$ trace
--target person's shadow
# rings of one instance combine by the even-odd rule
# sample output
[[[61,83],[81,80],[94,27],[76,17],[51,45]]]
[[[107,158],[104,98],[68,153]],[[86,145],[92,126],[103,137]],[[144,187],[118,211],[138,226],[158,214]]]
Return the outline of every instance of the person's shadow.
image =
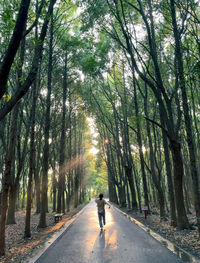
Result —
[[[105,231],[103,230],[104,231],[100,231],[99,237],[99,241],[100,249],[103,250],[104,250],[105,246]]]
[[[90,255],[90,259],[89,262],[102,263],[104,262],[104,252],[106,244],[105,243],[105,231],[100,231],[100,232],[97,236],[93,247],[92,252]]]
[[[98,249],[98,255],[99,261],[96,262],[101,263],[106,263],[113,262],[113,261],[110,254],[108,253],[109,249],[109,245],[107,244],[108,242],[109,235],[108,231],[106,234],[105,230],[100,232],[98,238],[97,237]]]
[[[102,232],[101,230],[98,236],[96,241],[98,245],[98,256],[99,262],[104,262],[104,258],[105,242],[105,231],[103,230]]]
[[[90,260],[87,262],[104,263],[109,263],[114,262],[112,257],[112,253],[110,255],[110,252],[109,237],[111,237],[113,230],[111,229],[106,229],[106,231],[100,231],[100,232],[97,236],[92,250],[93,252],[91,253]],[[112,252],[112,248],[111,247],[111,252]]]

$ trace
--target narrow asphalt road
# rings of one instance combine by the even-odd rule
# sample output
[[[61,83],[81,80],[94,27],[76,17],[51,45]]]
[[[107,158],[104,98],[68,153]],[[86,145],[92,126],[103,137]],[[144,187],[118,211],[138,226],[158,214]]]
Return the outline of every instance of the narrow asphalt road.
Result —
[[[37,263],[177,263],[183,262],[179,259],[171,252],[139,227],[113,208],[106,210],[106,221],[105,231],[100,232],[98,224],[96,205],[94,201],[92,201],[68,229],[64,233],[60,238],[54,242],[36,262]]]

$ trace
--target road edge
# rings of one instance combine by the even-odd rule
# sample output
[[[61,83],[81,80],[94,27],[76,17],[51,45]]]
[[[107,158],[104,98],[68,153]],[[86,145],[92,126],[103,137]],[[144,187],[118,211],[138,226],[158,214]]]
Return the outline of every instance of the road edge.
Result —
[[[50,239],[46,240],[42,248],[38,250],[37,254],[31,258],[25,260],[23,263],[36,263],[36,262],[49,248],[51,246],[55,243],[54,242],[58,241],[62,236],[72,225],[75,221],[84,211],[88,205],[90,203],[87,203],[80,211],[71,218],[68,222],[52,235]]]
[[[118,208],[116,205],[110,202],[109,202],[112,206],[112,207],[125,216],[131,221],[135,223],[135,224],[146,232],[150,235],[174,254],[178,256],[177,257],[186,262],[193,263],[200,263],[200,259],[199,259],[188,252],[182,248],[163,237],[162,236],[151,229],[143,224],[132,216],[131,216]]]

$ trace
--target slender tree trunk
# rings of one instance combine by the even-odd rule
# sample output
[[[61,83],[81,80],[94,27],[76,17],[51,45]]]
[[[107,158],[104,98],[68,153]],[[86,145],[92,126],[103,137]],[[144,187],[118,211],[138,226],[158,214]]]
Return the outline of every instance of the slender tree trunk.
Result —
[[[109,200],[114,203],[118,204],[118,200],[116,191],[114,175],[114,171],[111,166],[111,159],[110,152],[110,148],[108,144],[106,144],[107,160],[107,164],[108,180],[109,196]]]
[[[15,224],[15,214],[17,198],[17,194],[19,191],[19,184],[21,177],[21,175],[25,158],[26,154],[27,146],[29,131],[29,125],[27,125],[26,129],[26,133],[24,137],[25,138],[22,153],[21,152],[21,143],[19,135],[19,132],[21,132],[21,126],[18,124],[17,125],[15,129],[15,133],[16,139],[14,140],[18,139],[17,151],[18,155],[18,162],[17,173],[15,177],[16,170],[15,172],[15,161],[13,157],[12,181],[10,183],[10,190],[11,188],[9,195],[9,203],[7,219],[7,224]],[[21,61],[23,65],[23,54],[25,49],[24,48],[24,42],[23,40],[21,47]],[[16,121],[19,114],[19,109],[15,108],[14,107],[13,111],[17,110],[18,112],[16,115]],[[20,123],[22,122],[23,115],[21,114],[20,118],[17,123]],[[21,77],[21,72],[18,72],[18,79],[22,78]],[[20,107],[18,103],[17,107]],[[23,106],[22,108],[21,112],[23,110]],[[20,84],[21,83],[17,84],[20,85]]]
[[[49,48],[49,55],[48,76],[48,89],[46,103],[45,125],[45,133],[44,131],[45,141],[43,157],[43,167],[42,184],[41,207],[40,216],[39,227],[42,228],[46,227],[46,213],[48,209],[48,199],[47,195],[48,185],[48,179],[49,159],[49,142],[50,122],[50,117],[51,99],[52,79],[52,65],[53,45],[53,16],[52,14],[51,21],[50,31]]]
[[[122,127],[123,142],[124,154],[123,152],[124,160],[124,165],[126,177],[128,180],[129,185],[131,194],[132,202],[132,209],[137,209],[137,204],[135,187],[135,183],[133,177],[133,172],[132,168],[133,164],[132,165],[133,160],[132,159],[132,155],[130,145],[129,135],[128,120],[128,108],[127,110],[128,104],[127,91],[126,87],[125,78],[125,73],[124,64],[123,66],[123,100],[121,96],[120,97],[122,102],[123,108],[122,106],[123,116],[123,125],[121,125]]]
[[[195,127],[196,132],[195,132],[197,137],[196,142],[197,140],[197,148],[200,149],[200,125],[198,125],[199,120],[198,118],[198,114],[196,110],[196,106],[195,108],[196,105],[194,95],[194,88],[192,84],[192,80],[190,84],[190,88],[192,103],[192,108],[193,116]],[[194,81],[194,86],[196,86],[196,84]]]
[[[133,171],[136,184],[136,187],[138,202],[140,212],[142,212],[141,198],[141,194],[140,189],[138,175],[137,170],[134,163],[134,159],[133,162]]]
[[[69,160],[69,164],[72,160],[72,101],[70,89],[68,94],[69,106],[69,139],[68,154]],[[68,170],[67,187],[67,197],[66,201],[67,211],[68,213],[70,210],[71,197],[72,181],[72,169],[70,165],[69,166]]]
[[[58,187],[57,209],[57,212],[60,213],[63,206],[63,211],[64,209],[64,203],[65,203],[63,199],[64,198],[64,189],[66,169],[65,167],[66,157],[66,112],[66,108],[67,88],[67,53],[66,51],[65,58],[65,63],[63,73],[63,94],[62,99],[63,97],[62,104],[62,125],[61,129],[60,148],[60,153],[59,168]],[[61,205],[62,203],[62,207]]]
[[[199,181],[197,167],[195,152],[195,144],[193,138],[192,128],[190,115],[189,112],[188,101],[186,89],[185,84],[184,74],[183,57],[180,34],[178,30],[177,22],[176,17],[175,4],[174,0],[170,0],[171,13],[173,29],[174,36],[175,42],[175,52],[177,63],[178,73],[179,85],[182,92],[183,110],[184,113],[185,125],[187,133],[187,142],[189,151],[190,163],[191,174],[193,182],[194,200],[194,204],[196,213],[197,223],[199,235],[200,237],[200,202],[199,195],[200,197],[199,185]]]
[[[176,199],[177,219],[177,225],[180,230],[187,228],[188,230],[189,226],[189,223],[187,218],[184,204],[183,189],[183,184],[182,180],[183,176],[183,163],[181,153],[181,148],[179,143],[172,141],[170,141],[171,150],[172,150],[173,163],[174,167],[173,166],[174,172],[174,187]]]
[[[165,162],[167,178],[168,192],[168,196],[170,204],[171,225],[172,226],[176,227],[177,225],[176,210],[175,203],[174,188],[172,176],[172,171],[170,159],[170,155],[169,150],[168,143],[166,135],[162,129],[162,138],[164,150]],[[162,119],[162,116],[160,116],[161,123],[164,128],[164,123]]]
[[[7,166],[7,170],[6,168],[4,175],[2,179],[2,184],[1,201],[1,212],[0,229],[0,256],[1,256],[5,255],[5,231],[6,217],[8,205],[8,201],[9,185],[9,177],[6,175],[9,174],[9,169]]]
[[[155,169],[155,158],[156,158],[154,154],[153,146],[151,134],[150,125],[148,120],[146,120],[146,127],[148,140],[149,144],[150,154],[150,162],[152,179],[157,191],[158,198],[160,211],[160,218],[161,220],[165,218],[164,200],[164,196],[163,191],[161,186],[161,182],[159,179]],[[147,87],[145,87],[145,93],[146,93],[144,97],[144,108],[145,116],[149,118],[148,113],[147,96],[148,96],[147,91]],[[155,139],[156,141],[156,138]]]
[[[40,161],[41,157],[40,158],[41,148],[41,143],[39,143],[37,150],[38,156],[37,154],[36,168],[34,174],[35,187],[36,203],[36,213],[39,214],[41,210],[41,188],[40,169],[41,171],[40,167],[41,165]],[[38,135],[39,139],[41,136],[41,127]],[[36,140],[37,142],[37,137]]]
[[[54,167],[53,174],[52,184],[53,190],[53,212],[57,211],[56,210],[56,199],[57,187],[57,183],[55,175],[56,172]]]
[[[16,22],[11,39],[4,57],[3,61],[1,62],[0,71],[0,100],[6,91],[9,73],[18,49],[20,45],[21,40],[23,37],[24,31],[26,24],[28,14],[29,6],[31,1],[29,0],[21,0],[20,8],[19,11]]]
[[[25,191],[26,193],[25,188],[25,175],[23,175],[23,179],[22,190],[22,201],[21,205],[22,211],[24,209],[25,205]]]
[[[128,209],[131,209],[131,203],[129,191],[128,183],[126,179],[125,178],[126,182],[125,180],[126,193],[128,205]]]
[[[139,152],[141,168],[143,184],[144,199],[145,205],[149,207],[149,201],[147,185],[146,175],[144,165],[144,158],[142,150],[142,145],[141,130],[139,120],[139,112],[138,107],[137,94],[135,80],[134,83],[134,98],[135,108],[137,127],[137,140],[139,148]]]
[[[30,119],[31,125],[30,144],[30,150],[29,169],[29,177],[28,181],[27,198],[26,214],[25,223],[25,230],[24,237],[26,238],[31,237],[31,214],[32,194],[32,185],[33,175],[35,172],[35,124],[36,106],[37,96],[37,92],[36,87],[37,89],[36,81],[34,84],[33,93],[33,97],[31,113],[31,121]]]
[[[124,175],[122,167],[123,161],[123,156],[122,156],[119,133],[119,126],[118,121],[115,110],[114,112],[115,128],[115,136],[116,150],[117,154],[116,155],[117,159],[116,161],[118,166],[119,180],[119,185],[120,189],[119,194],[119,198],[121,207],[126,207],[126,199]]]
[[[28,238],[31,237],[31,212],[32,196],[32,178],[33,168],[31,168],[29,172],[29,178],[27,192],[27,199],[26,212],[25,223],[25,227],[24,238]]]
[[[9,197],[9,206],[8,211],[6,224],[16,224],[15,218],[16,202],[17,187],[14,185],[13,184],[10,188]]]
[[[20,104],[17,104],[13,110],[13,114],[14,118],[11,124],[14,127],[10,130],[15,134],[11,134],[10,132],[10,136],[13,137],[13,142],[14,140],[15,145],[13,145],[14,149],[12,159],[11,177],[10,185],[9,200],[8,212],[7,219],[7,224],[15,224],[15,213],[16,197],[17,187],[19,182],[19,178],[15,177],[15,167],[14,163],[15,157],[15,151],[17,135],[17,131],[18,127],[17,123],[18,119],[19,111]],[[18,72],[19,73],[18,78],[19,78],[21,74]],[[20,84],[20,82],[18,85],[19,88]],[[12,194],[11,192],[12,190]]]
[[[40,213],[40,205],[41,203],[40,198],[41,200],[40,195],[40,183],[39,172],[37,171],[35,171],[34,178],[35,184],[35,188],[36,204],[36,212],[37,214]]]
[[[74,208],[76,208],[78,204],[78,186],[79,182],[78,177],[78,169],[77,164],[74,169],[74,183],[73,192],[74,190],[73,194],[74,200],[73,199],[74,203]],[[78,130],[77,131],[78,120],[76,116],[74,124],[74,157],[77,161],[78,157],[78,140],[77,136]]]
[[[12,117],[12,124],[10,133],[9,142],[6,154],[5,165],[5,171],[2,178],[2,193],[1,210],[0,229],[0,256],[3,256],[5,253],[5,230],[6,218],[8,206],[8,202],[9,186],[12,179],[11,176],[11,171],[12,165],[15,149],[16,131],[18,110],[14,110]],[[20,105],[16,105],[17,109]]]

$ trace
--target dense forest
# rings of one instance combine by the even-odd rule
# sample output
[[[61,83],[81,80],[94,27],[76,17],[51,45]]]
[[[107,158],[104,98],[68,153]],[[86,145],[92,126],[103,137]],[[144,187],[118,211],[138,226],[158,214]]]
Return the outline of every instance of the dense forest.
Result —
[[[171,225],[180,229],[192,228],[187,217],[190,212],[195,211],[198,230],[200,235],[200,201],[199,184],[200,132],[200,9],[199,0],[46,0],[0,0],[0,168],[1,215],[0,220],[0,256],[5,255],[5,225],[15,223],[15,212],[20,209],[26,209],[24,237],[31,237],[30,224],[32,212],[41,214],[37,227],[46,228],[46,214],[51,210],[64,213],[84,202],[100,191],[106,193],[108,188],[109,200],[119,206],[141,211],[144,205],[148,207],[149,213],[154,206],[159,209],[160,221],[170,217]]]

